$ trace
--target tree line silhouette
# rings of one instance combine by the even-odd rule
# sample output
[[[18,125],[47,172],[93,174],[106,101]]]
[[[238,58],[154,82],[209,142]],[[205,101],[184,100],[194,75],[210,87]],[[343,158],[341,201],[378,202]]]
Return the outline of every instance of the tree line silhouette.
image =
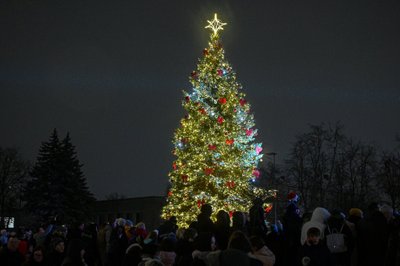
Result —
[[[332,209],[367,208],[367,204],[372,201],[386,201],[398,211],[400,202],[400,136],[396,137],[397,146],[389,151],[381,151],[373,144],[365,143],[345,135],[343,125],[339,122],[333,125],[324,123],[309,126],[309,130],[296,136],[289,153],[280,164],[271,161],[261,170],[262,175],[255,185],[277,190],[277,200],[286,201],[286,195],[293,190],[299,193],[304,211],[308,211],[320,206],[325,206]],[[89,217],[89,204],[95,200],[87,185],[75,148],[68,133],[61,141],[55,128],[48,141],[42,142],[36,161],[33,165],[29,162],[23,159],[16,148],[0,148],[0,226],[5,226],[7,214],[22,209],[31,216],[36,223],[45,222],[51,217],[58,217],[67,223],[73,223],[77,221],[83,221]]]

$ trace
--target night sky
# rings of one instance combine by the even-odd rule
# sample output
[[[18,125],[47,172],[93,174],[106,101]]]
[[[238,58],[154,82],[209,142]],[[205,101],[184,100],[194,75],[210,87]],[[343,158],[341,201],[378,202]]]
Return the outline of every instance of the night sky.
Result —
[[[53,129],[57,128],[62,139],[69,131],[91,190],[99,199],[114,192],[130,197],[161,195],[165,194],[169,171],[174,158],[171,153],[173,133],[185,111],[181,105],[182,89],[191,90],[188,78],[203,50],[208,45],[209,31],[204,28],[215,12],[222,21],[228,23],[221,35],[226,57],[236,73],[254,113],[256,125],[265,152],[276,152],[278,161],[284,159],[295,136],[306,131],[309,124],[342,121],[346,134],[360,140],[376,144],[379,148],[390,150],[395,146],[395,135],[400,132],[400,0],[377,1],[373,0],[355,1],[177,1],[59,1],[19,0],[0,3],[0,147],[18,147],[24,158],[34,162],[42,141],[47,141]]]

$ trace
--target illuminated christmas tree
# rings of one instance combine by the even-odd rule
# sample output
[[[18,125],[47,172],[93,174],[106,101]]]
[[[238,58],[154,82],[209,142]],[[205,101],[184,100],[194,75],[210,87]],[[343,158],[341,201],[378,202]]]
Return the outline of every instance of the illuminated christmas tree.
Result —
[[[206,203],[211,204],[215,213],[221,208],[231,214],[235,211],[248,211],[254,198],[264,192],[251,184],[259,177],[258,164],[262,157],[262,148],[261,143],[255,143],[256,130],[253,116],[250,112],[250,105],[245,99],[245,94],[241,91],[242,87],[236,80],[236,75],[224,57],[224,51],[220,42],[219,33],[226,24],[221,22],[215,13],[214,19],[206,27],[212,30],[208,48],[203,50],[203,56],[199,61],[196,71],[191,72],[190,81],[193,87],[191,92],[184,92],[183,106],[188,114],[180,121],[180,126],[175,132],[173,153],[177,158],[172,165],[172,169],[169,174],[171,186],[168,193],[167,203],[162,212],[162,217],[166,219],[171,216],[176,216],[180,226],[186,226],[196,219],[202,205]]]

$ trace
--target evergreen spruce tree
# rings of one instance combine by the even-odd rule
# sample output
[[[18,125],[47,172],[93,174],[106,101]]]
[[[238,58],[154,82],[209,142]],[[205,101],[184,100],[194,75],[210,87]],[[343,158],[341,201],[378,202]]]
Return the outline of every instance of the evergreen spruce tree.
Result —
[[[93,194],[89,190],[87,183],[81,168],[83,166],[77,157],[75,146],[72,145],[71,140],[69,133],[68,133],[62,142],[62,152],[64,176],[66,177],[64,186],[65,194],[67,195],[65,205],[69,211],[68,215],[75,218],[84,219],[87,215],[91,204],[94,200]]]
[[[54,185],[56,178],[56,171],[58,163],[57,160],[61,150],[61,146],[56,129],[54,130],[48,142],[43,142],[40,148],[38,158],[37,156],[37,161],[31,171],[31,180],[29,181],[25,190],[24,196],[26,203],[25,208],[34,215],[34,219],[38,221],[45,221],[50,216],[56,215],[59,211],[56,205],[58,201]]]
[[[245,99],[245,94],[241,91],[242,87],[236,80],[236,75],[224,57],[224,53],[219,36],[219,32],[225,24],[218,20],[216,13],[214,18],[207,27],[212,30],[208,48],[203,50],[203,57],[199,61],[196,71],[191,72],[190,81],[193,88],[191,92],[184,92],[184,99],[182,105],[188,114],[180,121],[180,126],[175,132],[173,143],[175,147],[173,153],[178,158],[172,163],[173,170],[169,173],[171,186],[168,192],[167,203],[162,212],[162,217],[166,219],[171,216],[177,216],[179,225],[186,226],[196,219],[202,205],[206,203],[211,205],[215,212],[222,209],[231,214],[235,211],[248,211],[254,198],[258,196],[264,196],[266,192],[252,184],[259,175],[258,164],[262,157],[262,149],[261,144],[255,142],[256,130],[253,116],[250,111],[250,105]]]
[[[76,156],[75,148],[71,143],[70,138],[68,133],[63,141],[60,142],[56,128],[50,137],[49,141],[42,143],[37,160],[31,172],[31,178],[25,190],[26,209],[33,215],[36,221],[45,221],[52,216],[56,216],[61,218],[63,222],[68,223],[81,222],[85,219],[90,204],[94,199],[87,186],[86,181],[81,170],[82,166]]]

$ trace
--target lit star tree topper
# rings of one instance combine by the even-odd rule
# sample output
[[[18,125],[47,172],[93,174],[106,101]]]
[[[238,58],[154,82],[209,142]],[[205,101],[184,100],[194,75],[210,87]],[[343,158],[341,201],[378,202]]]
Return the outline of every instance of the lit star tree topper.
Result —
[[[262,144],[256,142],[257,131],[254,127],[255,122],[241,85],[237,82],[235,73],[229,63],[225,60],[224,53],[218,34],[226,23],[222,23],[215,14],[214,19],[208,22],[207,28],[212,30],[209,46],[203,50],[203,56],[199,61],[196,71],[191,72],[190,79],[192,87],[191,92],[184,92],[184,98],[182,104],[187,113],[176,130],[173,141],[174,146],[173,153],[176,157],[172,165],[172,169],[169,174],[170,187],[168,193],[167,202],[162,211],[162,217],[166,219],[172,216],[176,216],[179,226],[187,227],[189,223],[196,220],[202,205],[210,204],[214,209],[213,220],[218,210],[224,210],[230,214],[236,211],[248,211],[254,198],[258,196],[267,196],[268,192],[255,187],[253,183],[259,176],[258,164],[262,158]]]
[[[217,35],[219,30],[223,30],[223,26],[227,25],[227,23],[223,23],[217,18],[217,14],[215,12],[214,17],[214,19],[212,21],[208,20],[208,25],[204,28],[210,28],[216,36],[216,33]]]

